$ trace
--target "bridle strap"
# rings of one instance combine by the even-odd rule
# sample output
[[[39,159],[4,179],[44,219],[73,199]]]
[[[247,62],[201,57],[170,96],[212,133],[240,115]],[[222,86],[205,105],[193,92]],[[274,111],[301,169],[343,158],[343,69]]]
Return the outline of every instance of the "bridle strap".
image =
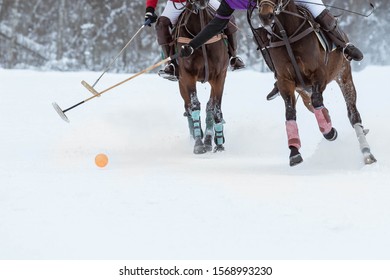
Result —
[[[288,42],[291,44],[296,42],[300,40],[306,36],[310,34],[310,33],[315,31],[313,27],[309,26],[307,29],[295,36],[288,38]],[[271,42],[270,42],[268,47],[271,48],[280,47],[285,45],[284,39],[283,41]]]
[[[302,86],[304,90],[308,90],[304,81],[294,54],[290,44],[289,39],[286,32],[283,27],[279,20],[275,17],[275,22],[280,30],[282,37],[292,64],[298,79]]]
[[[205,76],[203,82],[204,83],[206,83],[208,81],[209,77],[209,68],[208,61],[207,52],[205,44],[202,45],[202,50],[205,66]],[[200,10],[202,11],[199,11],[201,27],[201,30],[203,30],[205,26],[205,24],[204,11]]]

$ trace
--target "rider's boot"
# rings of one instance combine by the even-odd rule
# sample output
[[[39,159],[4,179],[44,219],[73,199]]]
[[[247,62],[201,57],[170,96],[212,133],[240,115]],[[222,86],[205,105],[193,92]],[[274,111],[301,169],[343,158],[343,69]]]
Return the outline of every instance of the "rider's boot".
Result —
[[[232,71],[233,71],[245,68],[245,65],[243,61],[236,53],[237,47],[237,42],[236,35],[234,32],[233,34],[227,35],[228,43],[229,62]]]
[[[163,58],[167,58],[173,54],[173,50],[172,43],[173,41],[170,29],[172,25],[168,17],[160,16],[157,21],[156,28],[157,40],[162,49]],[[171,60],[173,61],[168,62],[164,69],[162,69],[157,73],[162,77],[172,81],[177,81],[179,77],[178,65],[176,60]]]
[[[178,73],[179,73],[178,65],[175,59],[166,64],[164,68],[159,70],[158,75],[163,78],[167,79],[171,81],[178,81],[179,77]],[[168,57],[172,54],[170,45],[161,45],[162,48],[163,58],[167,58]]]
[[[278,87],[277,86],[277,82],[274,83],[274,87],[271,91],[266,97],[267,100],[269,101],[275,98],[280,94],[279,91]]]
[[[245,65],[242,59],[238,56],[237,55],[237,41],[236,34],[237,28],[235,25],[235,21],[233,16],[230,20],[234,23],[229,23],[227,27],[224,32],[227,37],[229,58],[230,58],[229,63],[232,70],[233,71],[245,68]]]
[[[346,35],[339,27],[337,23],[337,19],[332,15],[328,9],[325,9],[321,14],[317,16],[315,20],[320,24],[323,29],[329,33],[330,37],[337,47],[339,47],[343,49],[344,56],[349,60],[354,60],[359,61],[363,59],[363,55],[361,51],[355,46],[348,42],[348,39]]]

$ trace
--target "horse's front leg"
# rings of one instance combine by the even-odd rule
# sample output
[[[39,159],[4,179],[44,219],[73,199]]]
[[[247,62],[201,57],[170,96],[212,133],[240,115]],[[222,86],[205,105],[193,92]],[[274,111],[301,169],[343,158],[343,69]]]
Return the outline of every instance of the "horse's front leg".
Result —
[[[302,162],[303,159],[299,151],[301,145],[296,118],[296,101],[294,93],[295,88],[294,83],[286,83],[284,84],[278,83],[278,87],[285,103],[286,122],[285,122],[288,141],[288,146],[290,150],[289,162],[290,166],[294,166]]]
[[[192,87],[184,85],[180,82],[179,83],[180,91],[185,104],[185,116],[187,116],[188,121],[191,135],[194,137],[195,143],[193,152],[196,154],[202,154],[206,152],[206,149],[204,145],[202,140],[203,136],[203,132],[201,126],[200,111],[201,105],[198,99],[196,90],[196,86],[195,81]]]
[[[205,146],[207,151],[212,151],[212,141],[214,135],[214,141],[215,145],[214,152],[220,151],[224,151],[224,146],[225,140],[223,130],[225,121],[223,120],[223,116],[221,108],[221,101],[217,101],[212,98],[211,97],[207,104],[206,125],[206,129],[204,141]]]
[[[323,100],[322,89],[319,84],[315,84],[312,89],[312,91],[311,102],[314,109],[314,113],[320,130],[323,135],[327,140],[332,141],[336,139],[337,137],[337,133],[336,129],[332,127],[332,124],[330,116],[328,111],[325,107],[323,103]]]
[[[202,140],[203,136],[203,131],[201,127],[200,108],[201,110],[200,105],[201,105],[198,99],[196,91],[190,93],[190,108],[191,116],[193,124],[193,135],[195,140],[194,151],[192,151],[196,154],[202,154],[206,152],[208,152],[207,151],[204,144]]]
[[[223,127],[225,122],[223,119],[222,111],[221,109],[220,102],[214,106],[214,110],[213,114],[214,116],[214,133],[215,133],[214,137],[214,141],[215,145],[214,152],[220,151],[224,151],[224,147],[223,144],[225,143],[225,139],[223,131]]]
[[[212,133],[214,136],[214,141],[215,145],[214,152],[224,151],[224,147],[223,144],[225,143],[224,130],[223,132],[225,120],[224,122],[221,106],[226,72],[224,72],[215,79],[210,81],[209,82],[211,86],[211,93],[210,98],[207,105],[207,115],[206,122],[207,126],[206,130],[205,145],[211,149],[212,143]]]

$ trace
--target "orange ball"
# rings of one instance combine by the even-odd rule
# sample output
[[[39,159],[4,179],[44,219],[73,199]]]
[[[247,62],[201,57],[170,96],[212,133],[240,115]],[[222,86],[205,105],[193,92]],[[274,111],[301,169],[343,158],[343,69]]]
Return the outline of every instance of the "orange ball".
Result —
[[[101,168],[105,167],[108,163],[108,158],[105,154],[99,153],[101,154],[96,155],[95,160],[96,165]]]

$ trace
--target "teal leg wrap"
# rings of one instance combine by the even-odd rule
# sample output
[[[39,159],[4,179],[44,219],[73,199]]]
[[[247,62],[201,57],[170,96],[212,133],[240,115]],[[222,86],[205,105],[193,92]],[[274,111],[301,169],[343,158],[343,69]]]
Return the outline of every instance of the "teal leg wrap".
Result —
[[[214,140],[216,145],[220,145],[224,144],[225,140],[224,141],[223,130],[223,122],[218,123],[214,124],[214,128],[215,134]]]
[[[204,134],[209,135],[213,135],[214,133],[213,134],[214,130],[213,132],[214,122],[213,115],[212,111],[207,111],[206,118],[206,133]]]
[[[191,116],[187,116],[188,124],[189,129],[191,137],[194,137],[194,126],[193,121]]]
[[[200,110],[196,110],[192,112],[191,115],[193,123],[194,131],[193,129],[194,133],[193,134],[195,138],[202,137],[201,125],[200,120]]]
[[[194,137],[193,132],[194,134],[194,127],[192,117],[188,112],[185,112],[183,115],[187,118],[189,130],[191,137]]]

